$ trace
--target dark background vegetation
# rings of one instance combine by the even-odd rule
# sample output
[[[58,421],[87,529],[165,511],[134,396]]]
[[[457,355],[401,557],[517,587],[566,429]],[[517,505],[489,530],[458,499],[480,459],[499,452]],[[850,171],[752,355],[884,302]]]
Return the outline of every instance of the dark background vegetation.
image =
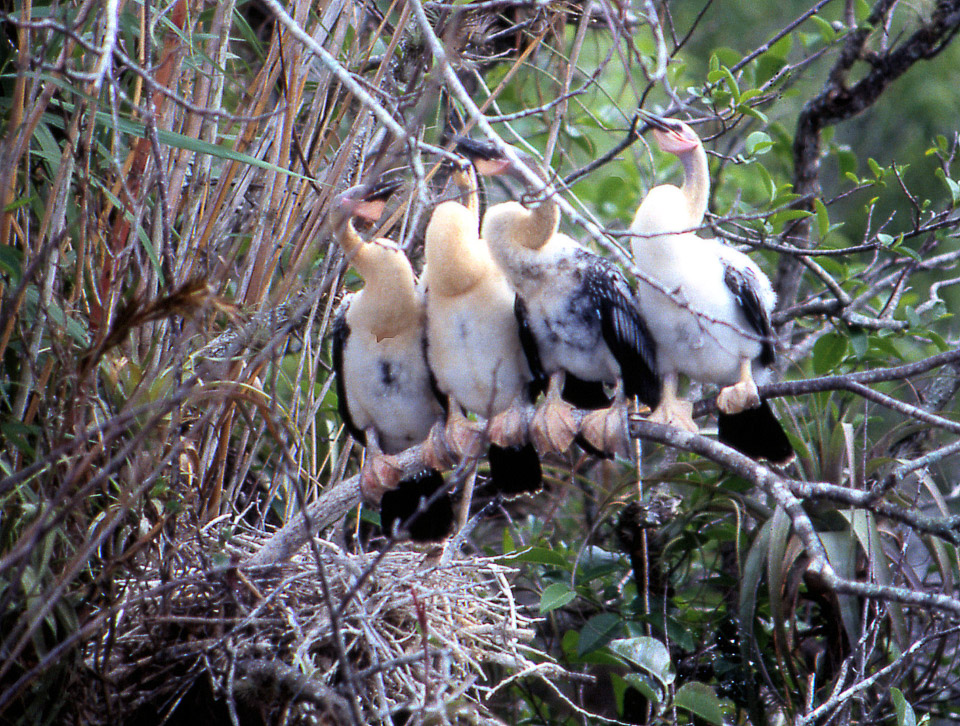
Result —
[[[342,2],[86,2],[5,6],[0,58],[0,723],[524,723],[899,724],[960,722],[958,484],[960,357],[955,320],[960,190],[957,131],[960,1],[826,0],[819,2]],[[322,223],[337,192],[387,171],[410,182],[376,231],[402,241],[419,269],[424,224],[444,190],[446,133],[460,130],[546,154],[568,208],[563,230],[626,265],[624,229],[643,194],[654,184],[680,180],[676,160],[657,151],[635,115],[640,107],[695,122],[710,154],[714,190],[704,234],[750,249],[778,288],[779,379],[765,387],[796,446],[798,461],[780,472],[749,461],[711,439],[712,390],[689,387],[705,436],[686,435],[633,418],[641,463],[599,463],[574,453],[548,460],[545,491],[518,502],[479,499],[483,514],[444,550],[415,548],[378,537],[375,512],[359,507],[356,455],[337,418],[325,333],[341,290],[359,286]],[[494,184],[491,201],[511,193]]]

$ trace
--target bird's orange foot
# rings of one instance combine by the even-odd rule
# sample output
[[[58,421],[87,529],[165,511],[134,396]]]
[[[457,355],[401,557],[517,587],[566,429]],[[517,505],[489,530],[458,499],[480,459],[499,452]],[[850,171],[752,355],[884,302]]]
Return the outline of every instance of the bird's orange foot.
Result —
[[[516,405],[490,419],[487,431],[490,442],[501,447],[508,448],[526,443],[528,439],[527,420],[524,410]]]
[[[445,428],[445,435],[447,443],[454,454],[461,459],[466,458],[477,458],[483,450],[483,429],[481,424],[469,420],[462,417],[451,417],[448,421]]]
[[[590,412],[584,417],[580,428],[580,432],[589,444],[600,451],[620,456],[624,458],[630,458],[632,454],[630,440],[628,435],[627,408],[625,403],[616,403],[608,408]]]
[[[691,402],[675,399],[671,401],[663,401],[648,418],[649,421],[673,427],[693,433],[698,433],[698,428],[692,417],[693,406]]]
[[[563,452],[569,449],[577,433],[577,423],[573,406],[560,400],[544,402],[534,413],[530,427],[530,438],[541,455],[556,452]]]
[[[361,473],[360,485],[362,495],[366,501],[378,503],[385,492],[395,489],[400,482],[402,470],[395,456],[379,454],[368,456]]]
[[[718,393],[717,402],[718,409],[725,414],[736,414],[748,409],[757,408],[760,404],[760,399],[757,387],[753,380],[742,380],[735,384],[724,388]]]
[[[454,467],[459,462],[458,453],[451,448],[451,443],[447,436],[444,422],[437,422],[431,429],[427,438],[421,445],[423,461],[429,468],[441,471]]]

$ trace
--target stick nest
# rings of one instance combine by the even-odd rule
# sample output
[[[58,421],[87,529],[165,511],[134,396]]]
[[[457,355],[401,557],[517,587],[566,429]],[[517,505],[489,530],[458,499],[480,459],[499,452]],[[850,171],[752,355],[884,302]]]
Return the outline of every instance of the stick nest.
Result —
[[[146,570],[130,580],[118,604],[104,615],[103,635],[89,646],[84,662],[97,678],[86,678],[92,723],[102,723],[110,712],[150,714],[150,722],[194,716],[205,708],[210,723],[312,723],[389,722],[400,713],[413,718],[408,723],[498,723],[482,705],[496,689],[521,675],[556,677],[564,672],[554,664],[531,661],[534,652],[523,644],[534,637],[534,620],[517,609],[507,579],[512,570],[490,558],[463,557],[446,550],[351,554],[324,540],[281,566],[245,572],[235,566],[258,547],[259,536],[234,537],[219,553],[222,566],[210,565],[209,550],[196,543],[184,544],[167,563],[166,572]],[[505,681],[491,682],[490,673],[499,673]]]

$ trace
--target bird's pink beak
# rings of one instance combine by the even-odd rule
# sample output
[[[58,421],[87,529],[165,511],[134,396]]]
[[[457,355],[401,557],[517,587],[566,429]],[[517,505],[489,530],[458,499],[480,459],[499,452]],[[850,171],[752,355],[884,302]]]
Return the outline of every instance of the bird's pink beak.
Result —
[[[494,159],[475,159],[473,162],[477,173],[487,176],[491,176],[500,175],[508,171],[510,167],[510,161],[505,158],[496,158]]]
[[[348,189],[336,197],[335,205],[345,213],[351,216],[357,216],[371,222],[378,220],[383,213],[386,205],[386,199],[365,200],[362,196],[370,191],[369,186],[359,185]]]

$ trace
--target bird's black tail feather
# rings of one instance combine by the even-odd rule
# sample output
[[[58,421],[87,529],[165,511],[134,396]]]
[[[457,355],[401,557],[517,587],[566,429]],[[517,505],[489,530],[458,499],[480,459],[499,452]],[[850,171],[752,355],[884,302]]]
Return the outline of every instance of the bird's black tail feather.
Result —
[[[718,417],[718,435],[719,441],[754,459],[765,459],[776,465],[786,465],[796,456],[782,426],[775,416],[767,401],[762,400],[759,407],[748,409],[736,414],[725,414],[721,412]]]
[[[444,485],[442,475],[436,469],[426,469],[402,482],[394,489],[384,493],[380,506],[381,528],[386,535],[392,533],[396,523],[416,542],[424,542],[441,540],[448,536],[452,529],[454,514],[450,493],[440,491]],[[421,502],[430,503],[421,510]]]
[[[578,408],[588,410],[595,410],[609,407],[614,401],[605,393],[603,381],[585,381],[568,372],[564,379],[564,385],[561,396],[563,400]]]
[[[522,446],[501,447],[491,444],[488,451],[492,488],[508,497],[539,490],[542,485],[542,472],[540,462],[535,447],[528,443]]]

